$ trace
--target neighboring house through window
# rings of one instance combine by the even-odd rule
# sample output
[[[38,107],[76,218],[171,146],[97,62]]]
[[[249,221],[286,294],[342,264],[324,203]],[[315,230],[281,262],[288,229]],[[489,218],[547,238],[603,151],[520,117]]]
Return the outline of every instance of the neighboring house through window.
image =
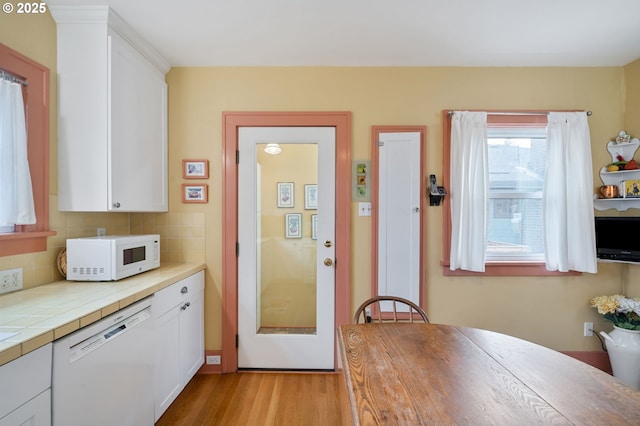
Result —
[[[470,275],[479,274],[490,275],[527,276],[567,274],[567,272],[549,271],[545,266],[545,242],[543,194],[547,164],[547,115],[543,113],[490,113],[486,117],[486,176],[487,181],[485,211],[486,235],[484,259],[484,272],[475,272],[461,268],[450,269],[450,257],[452,232],[451,197],[445,197],[443,205],[443,245],[442,262],[444,275]],[[451,113],[443,111],[443,181],[448,187],[451,183],[451,167],[473,167],[468,164],[456,166],[451,161]],[[465,187],[470,191],[479,188],[477,182]],[[484,155],[480,152],[471,155]],[[578,274],[572,271],[568,274]]]

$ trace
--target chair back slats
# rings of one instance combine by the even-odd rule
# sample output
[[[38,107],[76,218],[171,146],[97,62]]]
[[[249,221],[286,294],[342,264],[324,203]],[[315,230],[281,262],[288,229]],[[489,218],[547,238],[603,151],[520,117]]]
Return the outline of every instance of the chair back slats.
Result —
[[[363,323],[372,322],[414,322],[417,320],[427,323],[429,322],[428,318],[424,310],[414,303],[406,299],[394,296],[375,296],[363,302],[357,310],[354,316],[353,323],[359,323],[361,319]],[[392,302],[392,310],[383,312],[381,304],[386,301]],[[399,307],[407,307],[409,312],[403,312]]]

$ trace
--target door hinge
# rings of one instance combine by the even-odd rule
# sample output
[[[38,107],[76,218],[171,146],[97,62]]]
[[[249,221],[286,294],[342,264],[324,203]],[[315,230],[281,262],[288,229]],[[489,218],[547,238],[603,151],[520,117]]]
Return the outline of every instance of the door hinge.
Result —
[[[384,142],[380,141],[377,142],[378,146],[379,147],[380,147],[384,146]]]
[[[236,253],[236,257],[240,256],[239,255],[239,242],[236,242],[236,249],[235,247]]]
[[[236,334],[235,337],[235,344],[236,348],[238,348],[239,340],[238,334]]]
[[[239,150],[236,150],[236,164],[239,164]]]

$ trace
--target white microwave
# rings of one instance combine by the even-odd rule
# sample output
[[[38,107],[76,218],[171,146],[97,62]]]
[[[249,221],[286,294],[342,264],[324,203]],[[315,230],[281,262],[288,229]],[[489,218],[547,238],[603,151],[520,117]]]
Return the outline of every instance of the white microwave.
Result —
[[[67,279],[77,281],[115,281],[156,268],[160,266],[160,235],[152,234],[149,235],[108,236],[67,239],[66,246],[67,268]]]

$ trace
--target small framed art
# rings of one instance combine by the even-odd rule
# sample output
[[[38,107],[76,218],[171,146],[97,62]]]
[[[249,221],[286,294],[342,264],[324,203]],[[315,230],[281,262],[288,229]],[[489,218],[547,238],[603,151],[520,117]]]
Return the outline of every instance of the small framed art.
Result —
[[[291,213],[289,214],[285,214],[285,228],[286,226],[285,234],[286,238],[302,238],[302,213]]]
[[[186,159],[182,160],[183,168],[183,178],[188,179],[207,179],[209,176],[208,160],[202,160]]]
[[[182,184],[182,203],[207,203],[208,199],[208,184]]]
[[[305,192],[305,209],[309,210],[313,210],[318,208],[318,189],[316,184],[308,184],[304,186]]]
[[[317,231],[318,215],[316,214],[312,214],[311,217],[311,239],[313,240],[317,240]]]
[[[294,199],[294,182],[278,182],[277,185],[277,197],[278,195],[277,203],[277,207],[282,208],[293,208],[295,204]]]

